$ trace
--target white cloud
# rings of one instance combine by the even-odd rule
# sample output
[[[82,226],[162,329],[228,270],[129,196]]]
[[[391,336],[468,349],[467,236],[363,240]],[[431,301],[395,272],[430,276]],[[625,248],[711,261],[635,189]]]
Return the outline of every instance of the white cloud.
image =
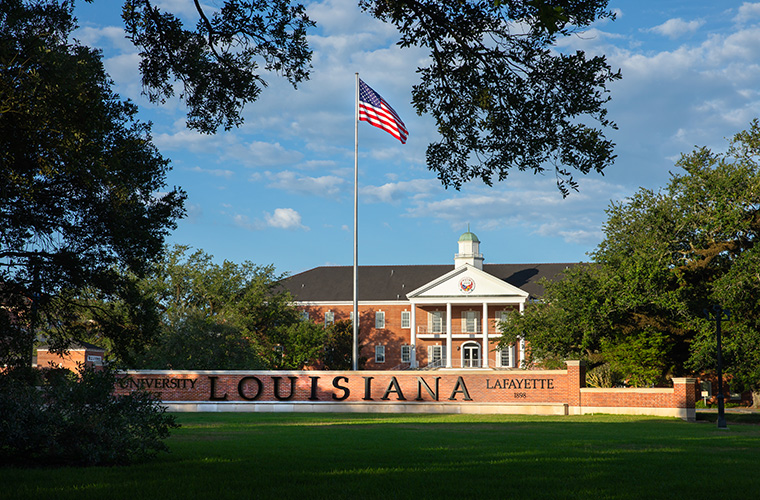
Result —
[[[223,177],[229,179],[234,176],[234,172],[230,170],[222,169],[204,169],[198,166],[188,169],[194,172],[206,174],[218,177]]]
[[[734,21],[738,24],[742,24],[757,18],[760,18],[760,3],[753,3],[745,2],[739,7],[737,15],[734,17]]]
[[[559,237],[568,243],[594,246],[602,239],[601,224],[604,215],[603,211],[609,199],[620,199],[625,191],[625,187],[589,177],[578,179],[581,183],[580,193],[573,192],[568,198],[563,199],[551,178],[525,179],[515,176],[508,186],[483,187],[456,194],[448,198],[419,202],[416,207],[407,210],[407,216],[415,218],[436,219],[447,222],[453,230],[460,228],[469,222],[476,221],[479,227],[485,230],[501,230],[518,228],[531,234],[550,237]]]
[[[310,229],[301,223],[301,215],[295,210],[291,208],[276,208],[273,214],[266,213],[265,218],[267,225],[271,227],[285,229],[301,229],[308,230]]]
[[[415,179],[414,180],[388,183],[378,186],[365,186],[360,188],[360,197],[361,201],[369,203],[375,203],[379,202],[388,203],[397,203],[404,199],[411,198],[419,198],[428,195],[434,191],[442,191],[440,184],[436,179]]]
[[[268,187],[285,190],[290,192],[314,195],[328,197],[333,197],[339,194],[346,181],[342,178],[330,175],[318,177],[312,177],[301,175],[291,171],[276,172],[278,173],[266,172],[264,174],[270,181]]]
[[[233,215],[233,221],[235,225],[244,229],[251,231],[258,231],[264,229],[264,225],[259,221],[251,221],[248,216],[239,214]]]
[[[678,38],[686,34],[695,32],[706,23],[701,19],[698,20],[686,21],[680,18],[673,18],[660,25],[650,28],[645,31],[653,32],[672,39]]]

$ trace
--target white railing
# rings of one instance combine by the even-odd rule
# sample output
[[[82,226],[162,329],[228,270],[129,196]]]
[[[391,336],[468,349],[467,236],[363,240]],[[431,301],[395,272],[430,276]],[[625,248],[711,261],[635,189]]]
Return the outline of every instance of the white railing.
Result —
[[[417,334],[438,334],[445,335],[446,331],[445,327],[441,328],[437,328],[429,327],[425,325],[419,325],[417,328]],[[474,328],[469,328],[463,329],[462,327],[452,326],[452,334],[467,334],[482,333],[482,329],[481,325],[478,325]]]

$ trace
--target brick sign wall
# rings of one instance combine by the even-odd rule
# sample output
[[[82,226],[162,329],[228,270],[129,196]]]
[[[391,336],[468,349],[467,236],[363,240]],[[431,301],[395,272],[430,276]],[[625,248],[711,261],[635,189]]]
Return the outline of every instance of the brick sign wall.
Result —
[[[538,371],[530,370],[491,370],[485,371],[463,370],[405,371],[129,371],[122,374],[115,388],[117,395],[140,389],[155,393],[173,411],[336,411],[397,412],[578,414],[595,412],[606,413],[633,413],[676,416],[687,419],[694,418],[695,379],[675,379],[674,389],[584,389],[585,371],[582,363],[570,361],[567,370]]]

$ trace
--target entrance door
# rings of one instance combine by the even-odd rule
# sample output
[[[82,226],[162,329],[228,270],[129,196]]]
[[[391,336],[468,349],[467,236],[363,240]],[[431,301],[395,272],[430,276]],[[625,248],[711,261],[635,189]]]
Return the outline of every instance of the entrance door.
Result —
[[[462,346],[462,366],[466,368],[476,368],[480,367],[480,346],[475,343],[469,343]]]

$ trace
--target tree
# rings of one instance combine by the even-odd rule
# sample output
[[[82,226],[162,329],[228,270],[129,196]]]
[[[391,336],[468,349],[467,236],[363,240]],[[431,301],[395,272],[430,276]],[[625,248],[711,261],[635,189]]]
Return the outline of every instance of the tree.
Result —
[[[327,329],[323,359],[324,368],[328,370],[348,370],[352,369],[353,363],[353,327],[351,321],[341,320],[334,323]],[[365,359],[359,358],[359,367],[363,366]]]
[[[715,361],[714,327],[704,315],[715,303],[732,311],[731,320],[724,325],[724,362],[736,390],[760,388],[760,301],[760,276],[757,272],[760,256],[756,243],[760,235],[760,124],[755,119],[748,130],[735,135],[726,153],[715,153],[703,147],[681,157],[676,165],[684,172],[672,174],[669,184],[658,193],[642,188],[629,199],[609,206],[604,239],[592,256],[595,265],[571,270],[559,281],[547,284],[543,305],[527,310],[524,317],[510,318],[505,343],[521,334],[530,341],[536,358],[552,353],[561,358],[596,355],[627,375],[636,386],[661,383],[670,376],[714,369]]]
[[[601,172],[614,161],[613,144],[604,137],[603,127],[615,128],[604,107],[609,98],[607,84],[619,78],[602,56],[589,58],[581,51],[566,55],[551,49],[559,37],[570,35],[600,19],[614,16],[606,10],[607,0],[508,0],[443,2],[432,0],[358,0],[362,9],[378,19],[397,27],[400,47],[420,46],[430,50],[430,64],[417,69],[422,81],[412,89],[412,102],[419,114],[428,113],[434,116],[441,140],[428,146],[427,163],[445,185],[457,188],[475,177],[488,184],[506,179],[510,169],[544,172],[548,163],[553,164],[559,190],[566,196],[569,188],[578,189],[572,172]],[[225,0],[221,9],[208,12],[196,1],[199,20],[194,29],[186,29],[179,18],[146,0],[125,0],[123,15],[130,40],[140,49],[143,86],[150,99],[161,102],[174,94],[173,80],[182,82],[182,97],[189,108],[188,125],[206,133],[242,124],[241,108],[257,99],[265,82],[258,67],[281,73],[295,86],[309,77],[311,56],[305,33],[313,24],[301,4],[287,0]]]
[[[78,375],[63,369],[43,369],[35,374],[39,379],[35,385],[14,376],[17,372],[0,374],[0,464],[4,466],[77,465],[118,465],[151,458],[161,451],[169,451],[163,440],[168,437],[171,429],[179,426],[154,395],[143,391],[135,391],[125,396],[116,396],[112,393],[117,377],[108,366],[98,370],[82,367]]]
[[[199,1],[194,2],[200,19],[194,30],[186,30],[180,19],[171,13],[163,11],[149,0],[125,0],[122,14],[128,36],[141,51],[140,68],[148,97],[154,102],[162,102],[174,94],[173,80],[181,82],[183,89],[181,96],[188,108],[188,126],[206,133],[215,132],[221,124],[226,129],[242,124],[241,110],[244,105],[257,99],[266,83],[259,68],[262,61],[264,71],[282,73],[294,87],[309,76],[311,54],[306,39],[306,29],[314,25],[306,15],[304,6],[300,4],[291,5],[291,0],[226,1],[220,9],[206,11]]]
[[[71,309],[87,305],[75,300],[85,288],[102,299],[123,298],[132,318],[151,318],[149,303],[128,301],[135,293],[135,281],[129,277],[143,275],[149,262],[162,252],[164,238],[183,214],[184,193],[178,187],[166,192],[165,180],[169,165],[151,142],[150,126],[136,120],[136,107],[113,93],[98,52],[70,40],[75,24],[71,3],[7,1],[0,3],[0,298],[6,312],[4,335],[0,341],[2,362],[28,364],[35,327],[46,327],[55,346],[64,351],[75,334],[70,327],[77,318]],[[145,341],[150,329],[145,325],[130,335],[120,335],[116,329],[109,332],[118,346]]]
[[[444,185],[458,188],[469,179],[478,178],[488,185],[506,178],[510,169],[544,172],[547,162],[553,163],[559,189],[566,195],[569,188],[577,189],[571,170],[601,172],[614,161],[613,144],[597,129],[582,123],[594,121],[605,127],[616,127],[606,116],[607,83],[620,78],[619,72],[613,72],[603,56],[587,59],[582,50],[570,55],[552,52],[551,48],[559,35],[568,35],[600,18],[613,16],[606,10],[607,0],[573,1],[509,0],[454,2],[361,0],[360,5],[377,18],[395,25],[401,36],[401,47],[422,46],[430,49],[430,65],[418,68],[422,81],[412,89],[412,101],[419,114],[429,113],[435,118],[441,140],[428,146],[427,166],[436,172]]]
[[[273,266],[257,266],[249,261],[238,264],[226,260],[220,264],[213,263],[213,257],[200,249],[190,253],[190,247],[179,245],[167,250],[163,259],[157,262],[152,272],[142,280],[141,286],[145,293],[155,299],[161,312],[161,333],[142,353],[138,350],[133,353],[130,360],[133,366],[144,368],[203,369],[300,369],[320,357],[324,347],[324,328],[301,320],[289,294],[279,289],[279,282],[283,277],[276,274]]]

